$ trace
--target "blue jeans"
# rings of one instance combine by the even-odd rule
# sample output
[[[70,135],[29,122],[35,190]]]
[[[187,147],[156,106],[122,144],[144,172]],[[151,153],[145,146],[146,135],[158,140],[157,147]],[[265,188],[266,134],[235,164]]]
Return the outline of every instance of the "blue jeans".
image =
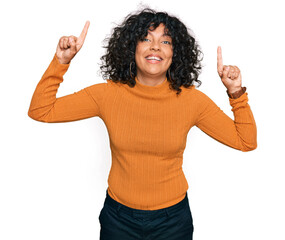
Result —
[[[99,221],[101,226],[100,233],[100,240],[192,240],[192,237],[194,229],[192,215],[190,210],[187,192],[183,200],[176,204],[166,208],[155,210],[141,210],[128,207],[116,201],[110,197],[106,190],[106,198],[104,204],[99,216]]]

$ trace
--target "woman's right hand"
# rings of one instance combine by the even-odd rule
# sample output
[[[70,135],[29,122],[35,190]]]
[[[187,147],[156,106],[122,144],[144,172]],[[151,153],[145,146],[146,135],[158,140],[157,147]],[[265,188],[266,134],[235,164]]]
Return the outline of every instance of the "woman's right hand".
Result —
[[[74,36],[65,36],[61,37],[57,46],[56,53],[58,60],[61,64],[69,64],[70,62],[81,48],[85,40],[90,23],[89,21],[86,21],[85,25],[82,31],[80,36],[78,38]]]

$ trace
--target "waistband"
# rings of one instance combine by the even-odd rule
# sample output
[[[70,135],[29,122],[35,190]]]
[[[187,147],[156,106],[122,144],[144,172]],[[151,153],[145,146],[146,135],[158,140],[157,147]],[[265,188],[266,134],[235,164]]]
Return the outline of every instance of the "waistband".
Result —
[[[184,199],[179,202],[176,204],[169,207],[155,210],[144,210],[131,208],[118,202],[112,198],[111,197],[108,193],[108,191],[106,191],[106,198],[104,204],[104,205],[107,204],[109,208],[110,207],[117,211],[118,213],[122,211],[123,212],[133,217],[150,218],[150,219],[163,216],[168,216],[172,214],[174,212],[178,211],[183,208],[184,208],[186,204],[189,204],[187,192],[186,193]]]

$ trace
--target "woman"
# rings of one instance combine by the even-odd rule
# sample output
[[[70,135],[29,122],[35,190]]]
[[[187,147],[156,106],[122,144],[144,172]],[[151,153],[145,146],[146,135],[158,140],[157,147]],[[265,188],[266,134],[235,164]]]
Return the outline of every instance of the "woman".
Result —
[[[188,184],[182,169],[183,156],[187,135],[191,127],[196,126],[213,138],[230,147],[246,152],[256,148],[256,124],[248,102],[246,88],[242,86],[240,70],[235,66],[225,66],[222,61],[221,48],[218,46],[218,73],[227,90],[235,121],[229,117],[207,96],[195,88],[194,82],[202,83],[198,78],[201,68],[201,52],[197,43],[180,20],[163,12],[157,12],[150,9],[145,9],[138,13],[127,16],[124,22],[115,28],[108,42],[106,54],[101,58],[103,62],[101,69],[107,82],[95,84],[67,96],[56,98],[56,92],[72,59],[83,45],[89,25],[88,20],[79,38],[71,36],[60,39],[53,59],[36,88],[31,103],[28,115],[35,120],[50,123],[74,121],[99,116],[104,122],[108,130],[112,155],[112,164],[109,175],[105,201],[99,217],[101,226],[100,239],[157,239],[177,240],[192,239],[194,227],[187,194]]]

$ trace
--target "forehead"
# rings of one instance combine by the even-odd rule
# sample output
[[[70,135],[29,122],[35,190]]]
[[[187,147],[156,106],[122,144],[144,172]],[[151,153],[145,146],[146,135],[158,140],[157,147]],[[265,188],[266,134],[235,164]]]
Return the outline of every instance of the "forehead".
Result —
[[[153,35],[153,31],[154,32],[164,37],[167,37],[171,38],[171,36],[168,29],[166,28],[164,24],[161,23],[155,30],[152,24],[151,26],[150,26],[148,30],[148,34]]]

